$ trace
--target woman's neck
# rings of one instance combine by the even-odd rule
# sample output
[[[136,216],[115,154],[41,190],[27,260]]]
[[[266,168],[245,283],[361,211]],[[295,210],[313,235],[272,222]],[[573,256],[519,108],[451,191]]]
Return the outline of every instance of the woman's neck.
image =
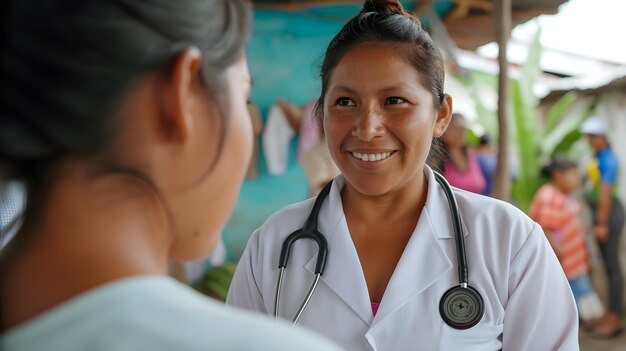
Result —
[[[417,224],[427,196],[427,184],[424,174],[421,172],[405,184],[382,195],[374,197],[361,194],[347,183],[342,194],[343,207],[348,228],[362,268],[371,301],[381,301],[389,281]]]
[[[427,183],[426,178],[423,172],[419,172],[419,174],[402,186],[387,193],[379,196],[369,196],[362,194],[357,190],[347,183],[342,192],[342,199],[344,211],[347,217],[357,220],[362,223],[369,223],[373,224],[388,223],[397,219],[406,218],[416,218],[416,214],[419,214],[426,200],[427,192]]]
[[[35,317],[46,310],[87,290],[117,279],[134,275],[166,273],[170,241],[170,228],[164,208],[147,184],[126,175],[108,175],[97,178],[90,177],[80,170],[66,170],[58,175],[57,180],[51,187],[36,218],[26,218],[24,226],[0,257],[0,330],[4,330]]]

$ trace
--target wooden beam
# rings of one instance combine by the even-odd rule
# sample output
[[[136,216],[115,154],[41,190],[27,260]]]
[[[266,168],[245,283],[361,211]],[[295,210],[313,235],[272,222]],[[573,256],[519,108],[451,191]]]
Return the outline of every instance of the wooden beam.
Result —
[[[357,4],[362,4],[364,1],[356,0],[351,1],[347,0],[346,1],[326,0],[314,0],[316,1],[296,2],[269,2],[253,3],[253,7],[260,9],[272,9],[292,11],[296,11],[304,9],[307,9],[318,6],[336,5]]]
[[[475,9],[479,9],[484,11],[487,12],[492,12],[495,10],[495,6],[493,2],[485,0],[455,0],[455,2],[459,2],[465,4],[470,7]]]
[[[489,13],[492,13],[494,9],[494,4],[485,0],[455,0],[456,5],[455,9],[450,12],[446,17],[452,19],[452,20],[464,18],[468,16],[471,10],[476,9],[482,10]]]
[[[412,12],[418,16],[420,15],[420,13],[424,12],[429,9],[432,5],[434,0],[424,0],[422,1],[417,1],[412,11]]]
[[[492,196],[499,199],[507,201],[511,196],[511,178],[509,172],[509,163],[508,159],[509,145],[508,116],[509,104],[509,84],[507,50],[507,45],[511,30],[512,18],[511,0],[500,0],[495,2],[497,3],[495,19],[497,23],[496,27],[499,49],[499,54],[498,61],[499,65],[498,88],[498,127],[499,131],[498,146],[498,158],[493,191]]]

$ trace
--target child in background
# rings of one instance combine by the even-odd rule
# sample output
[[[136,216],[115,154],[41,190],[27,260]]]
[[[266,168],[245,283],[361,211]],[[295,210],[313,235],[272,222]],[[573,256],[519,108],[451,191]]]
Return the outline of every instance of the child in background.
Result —
[[[565,158],[555,157],[548,162],[541,170],[542,175],[550,180],[538,190],[533,199],[529,212],[531,218],[541,225],[562,266],[571,287],[578,309],[580,319],[584,322],[589,322],[602,316],[604,312],[602,305],[592,286],[589,276],[589,270],[588,255],[584,237],[586,229],[579,218],[580,204],[571,194],[579,187],[579,176],[576,163]]]

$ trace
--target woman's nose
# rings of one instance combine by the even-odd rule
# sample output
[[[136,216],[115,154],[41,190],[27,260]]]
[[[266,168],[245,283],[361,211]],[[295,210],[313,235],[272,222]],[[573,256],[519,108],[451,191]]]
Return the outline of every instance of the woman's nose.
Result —
[[[368,142],[372,140],[377,137],[380,137],[384,135],[385,131],[382,114],[376,109],[372,108],[368,108],[363,110],[358,119],[356,120],[355,125],[352,131],[352,135],[357,137],[363,141]]]

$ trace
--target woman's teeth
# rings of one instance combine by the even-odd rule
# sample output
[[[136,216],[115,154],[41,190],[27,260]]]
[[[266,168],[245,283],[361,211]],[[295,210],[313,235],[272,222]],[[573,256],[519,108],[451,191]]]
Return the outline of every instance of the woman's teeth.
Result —
[[[377,153],[371,154],[352,152],[351,154],[356,158],[361,160],[364,161],[378,161],[383,160],[389,158],[392,153],[392,152]]]

